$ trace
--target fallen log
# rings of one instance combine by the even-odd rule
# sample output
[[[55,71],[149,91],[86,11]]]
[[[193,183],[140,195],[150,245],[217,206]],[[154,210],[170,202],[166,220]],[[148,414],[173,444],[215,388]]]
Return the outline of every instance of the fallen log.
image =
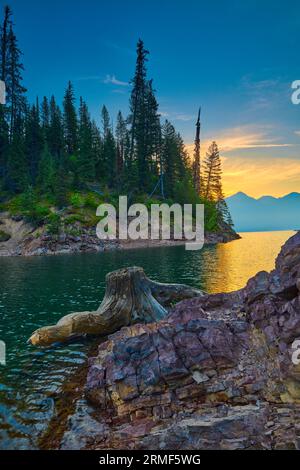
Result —
[[[77,336],[88,334],[105,336],[113,333],[123,327],[138,323],[149,323],[161,320],[167,313],[166,307],[181,300],[203,295],[200,290],[181,284],[164,284],[150,280],[145,274],[143,269],[138,267],[131,267],[109,273],[106,277],[106,291],[102,302],[97,311],[89,312],[76,312],[65,316],[55,325],[38,328],[27,341],[33,345],[46,346],[56,342],[65,342]]]

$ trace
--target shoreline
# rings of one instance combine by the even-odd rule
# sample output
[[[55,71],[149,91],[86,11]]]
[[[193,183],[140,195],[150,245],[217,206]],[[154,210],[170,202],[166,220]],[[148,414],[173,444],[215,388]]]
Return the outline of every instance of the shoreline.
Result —
[[[6,213],[0,214],[0,228],[2,232],[9,235],[8,241],[0,241],[0,257],[9,257],[48,256],[64,254],[91,253],[99,253],[109,251],[178,246],[186,244],[187,240],[118,240],[100,240],[96,235],[95,228],[77,227],[72,227],[78,231],[73,233],[63,231],[56,235],[47,233],[44,226],[35,229],[22,218],[15,217],[11,217]],[[209,244],[226,243],[242,237],[225,225],[224,228],[216,232],[209,232],[205,234],[205,245]]]

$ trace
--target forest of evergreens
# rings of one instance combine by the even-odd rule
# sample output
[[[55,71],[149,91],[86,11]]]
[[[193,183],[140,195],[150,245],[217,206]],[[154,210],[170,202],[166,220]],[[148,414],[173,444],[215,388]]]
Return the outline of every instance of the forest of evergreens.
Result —
[[[6,104],[0,106],[0,205],[14,213],[26,214],[36,224],[47,222],[53,217],[53,207],[57,214],[62,208],[74,204],[96,206],[102,200],[114,202],[119,194],[127,194],[130,202],[148,202],[162,200],[168,203],[192,203],[203,202],[206,207],[206,229],[215,231],[222,220],[233,225],[222,193],[221,164],[217,143],[213,142],[204,160],[200,165],[200,133],[196,134],[194,160],[188,155],[181,136],[169,121],[162,122],[152,80],[147,77],[148,52],[145,48],[142,40],[138,40],[136,66],[132,80],[128,115],[124,116],[119,111],[114,128],[107,107],[99,105],[100,126],[92,119],[87,104],[81,96],[77,101],[72,83],[67,84],[62,104],[58,103],[55,96],[36,98],[34,103],[28,102],[23,81],[23,60],[16,36],[10,8],[5,6],[0,35],[0,78],[6,85]]]

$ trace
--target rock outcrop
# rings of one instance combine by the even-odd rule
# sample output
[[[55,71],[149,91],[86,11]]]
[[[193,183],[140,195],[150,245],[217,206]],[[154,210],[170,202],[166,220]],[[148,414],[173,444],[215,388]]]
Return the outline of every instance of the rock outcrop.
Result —
[[[96,421],[101,424],[101,432],[97,433],[97,426],[83,445],[88,448],[193,449],[300,448],[300,366],[292,360],[294,340],[300,338],[300,233],[296,233],[284,246],[276,261],[275,270],[270,273],[260,272],[240,291],[228,294],[206,295],[178,303],[164,320],[146,325],[134,325],[120,330],[99,346],[98,354],[90,360],[85,393],[88,400],[93,406]]]

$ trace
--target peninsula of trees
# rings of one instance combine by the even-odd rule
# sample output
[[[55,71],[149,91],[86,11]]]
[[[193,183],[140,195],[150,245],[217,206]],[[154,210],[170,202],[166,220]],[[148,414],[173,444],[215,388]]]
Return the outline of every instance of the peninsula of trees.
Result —
[[[86,102],[80,96],[78,109],[72,82],[67,84],[62,105],[58,104],[55,96],[39,98],[33,103],[29,103],[26,97],[26,89],[23,83],[23,69],[22,56],[14,30],[10,7],[5,7],[0,33],[0,78],[7,85],[6,105],[0,105],[0,203],[5,207],[22,209],[38,224],[54,216],[49,207],[59,209],[72,204],[72,200],[91,193],[113,200],[118,194],[128,194],[130,201],[150,201],[154,198],[168,202],[189,203],[203,202],[206,207],[206,224],[208,230],[215,230],[221,222],[232,223],[222,192],[221,165],[217,144],[213,142],[204,160],[200,165],[200,112],[197,120],[194,159],[190,158],[185,148],[182,137],[168,120],[162,122],[152,80],[147,77],[147,62],[149,53],[140,39],[137,44],[136,68],[131,83],[131,92],[128,117],[118,113],[114,130],[106,105],[101,108],[101,127],[91,117]]]

